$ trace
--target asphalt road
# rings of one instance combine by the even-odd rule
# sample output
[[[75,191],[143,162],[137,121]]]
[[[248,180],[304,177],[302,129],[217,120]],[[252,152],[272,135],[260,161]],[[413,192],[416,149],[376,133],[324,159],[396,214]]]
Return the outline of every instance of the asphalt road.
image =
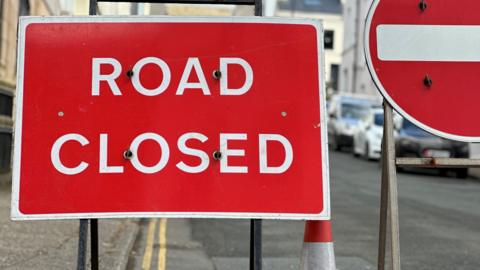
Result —
[[[402,269],[469,270],[480,269],[480,188],[480,181],[473,179],[462,180],[449,176],[445,177],[429,171],[399,173],[400,230],[402,261]],[[331,153],[330,159],[331,172],[333,228],[338,269],[376,269],[378,234],[380,176],[379,163],[354,158],[350,153]],[[248,269],[249,239],[249,222],[240,220],[167,220],[166,244],[158,243],[160,228],[155,236],[152,269],[164,270],[156,263],[163,252],[160,247],[164,246],[166,250],[166,269],[220,269],[225,270]],[[293,221],[264,221],[263,236],[264,269],[298,269],[303,235],[303,222]],[[130,269],[141,269],[139,262],[144,259],[148,221],[145,222],[131,261]]]

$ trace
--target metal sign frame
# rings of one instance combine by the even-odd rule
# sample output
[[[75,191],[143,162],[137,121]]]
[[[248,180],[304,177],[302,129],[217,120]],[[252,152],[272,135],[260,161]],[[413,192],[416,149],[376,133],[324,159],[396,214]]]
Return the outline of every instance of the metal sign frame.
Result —
[[[388,231],[390,231],[391,258],[392,270],[401,270],[400,259],[400,248],[399,227],[397,178],[396,173],[395,142],[393,130],[394,131],[393,110],[388,101],[384,100],[384,126],[382,146],[382,154],[381,158],[382,166],[381,196],[380,211],[379,245],[378,252],[378,270],[385,270],[385,259]],[[390,225],[390,230],[386,230],[388,222]]]
[[[97,2],[122,2],[143,3],[168,3],[189,4],[223,4],[244,5],[255,5],[256,0],[126,0],[97,0]]]
[[[77,270],[86,270],[87,253],[88,227],[90,222],[91,252],[90,256],[91,262],[91,270],[98,270],[99,265],[98,238],[98,219],[83,219],[80,220],[77,265]],[[262,219],[252,219],[250,222],[250,249],[249,270],[262,270]],[[226,4],[229,2],[249,2],[245,4],[255,5],[255,16],[262,16],[263,11],[262,4],[262,0],[238,1],[224,1],[221,0],[217,1],[191,1],[197,3],[205,3],[214,2],[214,4]],[[107,0],[90,0],[89,5],[89,15],[97,15],[97,1],[109,1]],[[140,1],[142,2],[149,2],[162,3],[169,2],[171,3],[175,1],[147,1]],[[128,2],[140,2],[136,0],[131,0]],[[120,2],[118,1],[112,0],[108,2]],[[189,1],[177,1],[180,2],[186,3]]]

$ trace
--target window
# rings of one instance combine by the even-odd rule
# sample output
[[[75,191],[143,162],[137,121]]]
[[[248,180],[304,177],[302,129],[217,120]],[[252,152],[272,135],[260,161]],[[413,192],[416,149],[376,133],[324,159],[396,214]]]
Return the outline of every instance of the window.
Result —
[[[330,79],[331,87],[336,90],[338,90],[339,71],[339,65],[337,64],[331,64]]]
[[[333,49],[334,47],[334,31],[330,30],[325,30],[324,37],[324,48],[327,49]]]
[[[5,172],[10,170],[11,157],[12,143],[12,136],[10,132],[2,132],[0,129],[0,172]]]
[[[384,118],[383,113],[376,113],[374,116],[374,125],[379,126],[383,126]]]
[[[352,119],[363,120],[368,116],[368,107],[362,105],[346,103],[341,104],[341,117],[344,118]]]
[[[321,0],[304,0],[304,3],[308,6],[319,6],[321,4]]]
[[[13,97],[10,95],[0,92],[0,115],[11,117],[12,115],[13,101]]]

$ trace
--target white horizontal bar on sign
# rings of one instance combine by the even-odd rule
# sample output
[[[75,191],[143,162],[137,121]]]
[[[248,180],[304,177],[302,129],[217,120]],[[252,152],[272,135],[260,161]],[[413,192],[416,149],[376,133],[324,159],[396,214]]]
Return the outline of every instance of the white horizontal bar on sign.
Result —
[[[448,25],[391,25],[386,24],[377,26],[377,42],[378,58],[383,61],[425,61],[448,62],[480,62],[480,26]]]

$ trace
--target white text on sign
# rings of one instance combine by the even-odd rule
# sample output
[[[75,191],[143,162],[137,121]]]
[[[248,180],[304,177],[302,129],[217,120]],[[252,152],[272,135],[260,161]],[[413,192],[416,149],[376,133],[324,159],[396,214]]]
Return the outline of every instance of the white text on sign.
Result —
[[[141,173],[149,174],[158,173],[166,167],[170,157],[170,147],[167,141],[161,135],[151,132],[147,132],[137,136],[131,143],[130,148],[133,155],[131,161],[134,168]],[[145,57],[136,62],[132,70],[132,83],[136,91],[145,96],[156,96],[161,94],[169,88],[171,79],[171,69],[165,61],[156,57]],[[259,172],[263,174],[280,174],[286,172],[290,167],[293,161],[293,149],[289,139],[279,134],[258,134],[259,160]],[[242,95],[249,91],[253,83],[253,70],[248,62],[240,58],[220,58],[220,95],[231,96]],[[106,82],[112,94],[121,97],[122,93],[115,80],[122,74],[122,67],[120,62],[114,58],[92,58],[92,96],[101,96],[100,82]],[[179,137],[177,141],[177,148],[182,154],[198,157],[201,163],[194,166],[186,164],[182,161],[177,163],[176,167],[183,172],[195,174],[205,171],[210,163],[209,155],[204,151],[186,146],[188,140],[197,140],[203,143],[207,141],[208,137],[201,133],[195,132],[188,132]],[[181,78],[176,89],[176,96],[184,95],[186,89],[200,89],[204,95],[212,95],[198,57],[190,57],[187,61]],[[79,174],[86,170],[90,164],[86,161],[80,161],[76,167],[67,167],[61,160],[60,153],[62,146],[68,142],[78,142],[84,147],[91,142],[81,134],[69,133],[58,138],[54,143],[51,150],[51,161],[56,170],[67,175]],[[222,155],[220,162],[220,173],[248,173],[248,166],[233,166],[228,164],[228,156],[245,156],[245,149],[228,149],[228,142],[234,140],[247,140],[247,134],[241,133],[220,133],[219,140],[219,150]],[[98,171],[103,174],[124,172],[124,166],[108,165],[108,134],[102,133],[99,137],[99,158]],[[153,140],[160,146],[161,154],[157,163],[152,166],[145,166],[140,160],[138,150],[141,143],[146,140]],[[144,88],[140,80],[140,74],[143,67],[148,64],[154,64],[160,68],[162,75],[162,80],[158,87],[151,89]],[[267,142],[276,142],[282,144],[285,154],[283,162],[280,166],[268,166]],[[245,73],[245,81],[240,88],[229,88],[228,83],[228,73],[229,65],[239,65]],[[114,70],[108,74],[101,74],[101,65],[110,65]],[[194,69],[199,81],[195,82],[189,82],[190,75]]]
[[[138,171],[147,174],[151,174],[159,172],[164,169],[168,162],[170,157],[170,148],[166,140],[160,135],[152,132],[148,132],[139,135],[131,142],[130,149],[133,155],[131,161],[134,168]],[[291,143],[284,136],[277,134],[258,134],[259,158],[259,172],[265,174],[280,174],[286,172],[290,167],[293,161],[293,151]],[[207,141],[208,137],[203,134],[194,132],[184,134],[177,139],[177,149],[183,154],[198,157],[201,163],[195,166],[186,164],[182,161],[177,163],[176,167],[180,170],[187,173],[200,173],[204,171],[208,168],[210,161],[209,155],[205,152],[199,149],[195,149],[187,146],[187,140],[197,140],[203,143]],[[51,161],[56,170],[67,175],[73,175],[81,173],[89,167],[89,163],[82,161],[76,167],[67,167],[62,161],[60,157],[61,147],[68,142],[76,142],[84,146],[90,143],[88,139],[80,134],[71,133],[62,136],[56,140],[52,147],[51,154]],[[244,149],[232,149],[228,147],[228,142],[235,140],[247,140],[247,134],[241,133],[220,133],[220,142],[219,149],[222,154],[220,161],[220,173],[248,173],[248,167],[244,166],[232,166],[228,164],[228,157],[233,156],[241,157],[246,155]],[[160,146],[161,154],[157,163],[152,166],[147,166],[142,163],[139,158],[140,154],[138,150],[140,145],[147,140],[153,140]],[[124,167],[108,165],[108,134],[100,134],[99,151],[99,173],[124,173]],[[268,142],[275,142],[280,143],[283,147],[285,152],[285,156],[282,164],[278,166],[268,166]]]
[[[166,91],[170,85],[171,79],[171,72],[170,68],[166,62],[160,58],[154,57],[145,57],[136,62],[132,70],[132,84],[136,91],[145,96],[154,96],[159,95]],[[220,78],[220,95],[231,96],[242,95],[249,91],[253,83],[253,71],[249,63],[243,59],[239,58],[220,58],[220,65],[219,70],[222,74]],[[122,73],[122,67],[120,62],[113,58],[93,58],[92,63],[92,96],[100,96],[100,82],[103,81],[107,83],[112,93],[117,96],[121,96],[122,92],[115,81]],[[207,83],[206,78],[198,58],[194,57],[190,57],[187,61],[183,73],[176,90],[176,95],[183,95],[186,89],[200,89],[204,95],[212,95]],[[145,88],[140,81],[140,75],[143,67],[148,64],[153,64],[160,68],[162,75],[162,80],[158,87],[150,89]],[[229,65],[238,65],[245,71],[245,83],[239,88],[228,88],[228,69]],[[114,68],[110,74],[100,74],[101,65],[108,65]],[[189,82],[189,77],[193,70],[197,73],[198,82]]]

